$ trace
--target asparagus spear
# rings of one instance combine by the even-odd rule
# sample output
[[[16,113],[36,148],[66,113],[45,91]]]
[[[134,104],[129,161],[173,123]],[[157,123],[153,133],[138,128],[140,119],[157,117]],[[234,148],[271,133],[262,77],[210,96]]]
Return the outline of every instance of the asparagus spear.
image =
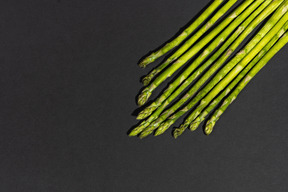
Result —
[[[169,109],[162,113],[160,117],[152,122],[148,120],[153,116],[154,112],[147,121],[142,122],[140,126],[135,131],[143,130],[140,137],[144,137],[150,134],[168,117],[173,113],[184,103],[195,94],[195,93],[208,78],[221,66],[216,64],[211,67],[205,74],[188,92],[188,93]],[[287,0],[278,9],[268,21],[258,34],[253,38],[237,56],[230,61],[231,64],[227,67],[225,69],[234,67],[237,63],[245,57],[245,56],[266,34],[275,24],[283,14],[283,10],[287,4]],[[182,116],[185,112],[195,105],[206,93],[206,90],[211,90],[215,84],[212,83],[217,83],[216,81],[208,83],[209,89],[208,88],[204,91],[201,91],[189,104],[189,105],[184,108],[176,114]],[[164,131],[174,122],[171,120],[161,125],[161,129],[158,129],[157,134],[161,134],[161,130]],[[273,1],[279,4],[284,1]],[[146,127],[144,131],[142,127]],[[231,51],[229,48],[227,52]],[[175,116],[170,117],[173,119]],[[219,82],[222,77],[218,80]]]
[[[215,111],[215,112],[211,118],[207,123],[205,128],[205,132],[208,136],[212,132],[216,122],[218,121],[220,117],[231,103],[236,99],[239,94],[250,81],[268,62],[280,49],[288,43],[288,32],[286,31],[285,33],[280,39],[268,52],[257,64],[245,77],[236,88],[223,102],[223,103],[219,109]]]
[[[138,105],[143,105],[148,99],[151,95],[152,91],[156,89],[163,81],[169,77],[178,69],[183,65],[197,53],[206,45],[218,34],[233,20],[253,2],[253,0],[248,0],[246,1],[245,1],[229,16],[211,32],[198,42],[175,62],[155,79],[149,86],[145,88],[139,96],[138,99]]]
[[[272,38],[279,30],[284,28],[284,24],[288,19],[288,12],[287,11],[283,17],[280,20],[269,32],[255,47],[252,51],[248,53],[246,57],[244,58],[236,65],[232,62],[229,62],[224,68],[220,70],[214,78],[210,81],[208,85],[204,87],[202,91],[187,105],[185,109],[178,112],[174,115],[166,122],[161,125],[159,129],[159,133],[161,133],[170,127],[171,123],[173,124],[177,119],[194,106],[197,102],[201,100],[200,105],[192,113],[181,126],[174,131],[174,137],[176,138],[184,132],[189,125],[199,114],[202,109],[206,107],[211,100],[238,74],[256,55]],[[243,54],[243,50],[238,53],[236,57]],[[227,75],[221,82],[221,80],[227,73]],[[203,100],[202,98],[208,93],[208,94]]]
[[[158,51],[152,53],[140,62],[139,65],[141,67],[145,67],[149,64],[156,60],[156,59],[160,57],[172,49],[177,46],[189,35],[205,21],[220,5],[221,3],[222,5],[223,0],[216,0],[218,1],[213,1],[212,3],[199,17],[188,27],[178,36],[159,50],[156,50]],[[220,14],[219,18],[221,16]]]
[[[191,74],[196,67],[198,67],[208,54],[205,53],[211,53],[211,47],[212,43],[207,49],[205,49],[202,53],[173,83],[169,85],[169,86],[159,98],[143,110],[138,114],[137,119],[143,119],[147,117],[162,104],[161,108],[163,109],[173,100],[189,85],[209,66],[225,51],[234,40],[238,38],[238,40],[231,46],[229,50],[235,49],[250,32],[264,19],[274,10],[280,5],[276,2],[271,3],[262,13],[261,12],[271,1],[266,0],[263,4],[254,11],[237,29],[217,52],[213,54],[210,58],[181,85],[173,95],[170,94]],[[232,50],[226,53],[228,54],[223,55],[221,60],[221,64],[232,54]],[[237,19],[245,15],[241,14]],[[255,18],[260,12],[261,14],[255,19]],[[239,38],[239,36],[243,31],[243,33]],[[165,99],[169,97],[168,101]],[[236,21],[235,20],[231,25]]]
[[[285,32],[284,30],[280,30],[270,41],[259,53],[243,70],[229,85],[229,86],[225,88],[220,95],[215,98],[209,106],[203,111],[201,113],[190,125],[190,130],[194,131],[195,130],[196,130],[199,125],[212,110],[221,102],[223,98],[227,96],[231,91],[243,78],[258,62],[259,60],[263,58],[263,57],[268,51],[279,39]],[[208,131],[211,129],[205,129],[205,133],[209,134],[212,132]]]
[[[179,57],[192,45],[207,31],[208,31],[210,27],[220,19],[237,1],[238,0],[231,0],[233,1],[228,1],[213,17],[202,27],[180,47],[176,52],[163,63],[159,66],[150,72],[142,81],[144,85],[144,86],[148,85],[153,78],[171,63],[177,59]],[[162,56],[165,53],[161,53]],[[166,50],[165,54],[167,52]]]

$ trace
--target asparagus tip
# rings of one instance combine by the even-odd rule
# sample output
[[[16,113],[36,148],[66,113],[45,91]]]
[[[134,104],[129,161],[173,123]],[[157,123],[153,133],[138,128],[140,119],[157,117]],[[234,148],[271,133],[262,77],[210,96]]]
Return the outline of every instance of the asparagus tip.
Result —
[[[182,135],[182,134],[187,127],[189,125],[185,124],[182,124],[180,127],[175,129],[173,133],[173,135],[175,139],[181,135]]]
[[[149,85],[149,84],[151,80],[152,79],[148,76],[144,77],[142,80],[142,84],[145,86]]]
[[[145,108],[145,109],[140,112],[136,118],[136,119],[141,120],[146,118],[157,108],[155,107],[150,105],[150,106]]]
[[[146,121],[143,121],[143,122],[132,130],[131,131],[129,134],[129,136],[137,136],[146,126]]]
[[[161,135],[162,134],[172,125],[174,121],[173,120],[169,120],[167,121],[162,123],[156,131],[155,134],[155,136]]]
[[[138,100],[138,105],[140,106],[144,105],[150,96],[151,94],[151,92],[145,90],[139,95]]]
[[[208,121],[204,130],[204,131],[206,135],[210,135],[212,133],[214,125],[215,125],[215,122],[209,121]]]
[[[136,118],[137,120],[141,120],[145,118],[142,110],[137,116]]]
[[[152,131],[143,131],[139,136],[140,139],[142,139],[146,137],[152,133]]]
[[[133,130],[127,135],[130,137],[137,136],[136,132]]]
[[[144,68],[148,65],[146,64],[145,60],[144,60],[142,61],[138,64],[139,67]]]
[[[164,133],[161,132],[159,131],[156,131],[154,135],[154,136],[158,136]]]
[[[162,126],[161,124],[160,126],[156,131],[154,135],[154,136],[158,136],[164,133]]]
[[[201,121],[199,117],[197,117],[190,125],[190,129],[191,131],[195,131],[198,127],[200,125]]]

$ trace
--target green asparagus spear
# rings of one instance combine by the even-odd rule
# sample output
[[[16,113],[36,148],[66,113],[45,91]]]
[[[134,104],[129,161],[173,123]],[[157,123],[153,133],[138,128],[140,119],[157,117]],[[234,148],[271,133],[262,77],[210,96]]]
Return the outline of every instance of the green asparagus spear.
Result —
[[[261,13],[261,11],[272,1],[270,0],[269,1],[265,0],[263,4],[252,13],[237,29],[224,44],[214,55],[210,57],[208,61],[206,62],[185,81],[182,85],[181,84],[190,74],[194,71],[208,55],[211,51],[214,45],[212,44],[206,49],[202,53],[173,83],[169,85],[169,86],[159,98],[143,110],[138,114],[137,119],[143,119],[147,117],[155,110],[166,100],[166,101],[161,108],[165,107],[173,100],[189,85],[193,82],[193,80],[197,78],[201,73],[204,70],[214,62],[229,46],[233,41],[239,37],[239,40],[235,42],[233,47],[237,47],[246,36],[265,18],[278,6],[277,2],[272,3]],[[182,86],[178,88],[172,98],[171,94],[180,84]],[[222,57],[228,58],[232,53],[231,51]],[[245,16],[243,12],[237,19],[237,21],[240,17]],[[254,18],[260,13],[257,19]],[[245,34],[239,36],[242,32]],[[231,25],[235,23],[236,19]],[[253,21],[254,22],[250,25],[249,24]],[[242,31],[246,29],[245,33]],[[168,101],[165,99],[169,97]],[[248,7],[252,9],[252,6]],[[218,38],[222,38],[220,35]],[[248,24],[250,27],[247,28]]]
[[[283,27],[285,23],[288,19],[288,11],[273,28],[269,32],[255,47],[255,48],[248,53],[237,65],[230,61],[224,68],[220,70],[217,74],[199,93],[186,107],[185,109],[178,112],[174,115],[166,122],[161,125],[159,129],[164,131],[181,116],[187,111],[193,107],[198,101],[202,100],[199,106],[192,113],[184,123],[179,128],[175,129],[174,133],[174,137],[176,138],[183,133],[184,130],[188,127],[192,120],[193,120],[199,115],[199,111],[206,107],[209,102],[241,71],[255,56],[272,38]],[[240,56],[244,54],[243,50],[239,52],[235,58],[240,55]],[[203,100],[202,98],[208,93],[208,94]]]
[[[138,99],[138,105],[143,105],[148,99],[151,95],[153,90],[155,90],[163,81],[169,77],[178,69],[183,65],[196,54],[206,45],[217,35],[233,20],[253,2],[253,0],[246,0],[229,16],[220,24],[213,30],[207,35],[193,46],[184,54],[168,68],[155,79],[149,86],[145,88],[139,96]]]
[[[150,72],[142,81],[144,85],[144,86],[148,85],[153,78],[171,63],[177,59],[179,57],[192,45],[206,32],[208,31],[210,27],[220,19],[237,1],[238,0],[231,0],[233,1],[228,1],[213,17],[202,27],[180,47],[176,52],[163,63],[159,66]],[[165,54],[167,52],[166,50]],[[164,54],[163,52],[162,55]]]
[[[144,129],[140,136],[144,137],[150,134],[168,117],[173,113],[184,103],[195,94],[195,93],[203,84],[206,80],[203,83],[203,79],[208,79],[220,66],[216,64],[212,66],[198,82],[189,90],[187,94],[183,97],[175,104],[170,108],[161,114],[161,116],[150,124],[149,120],[150,118],[146,121],[142,122],[138,129],[142,129],[148,124],[149,126]],[[225,69],[234,67],[238,62],[242,60],[249,51],[260,41],[279,19],[283,15],[283,11],[284,5],[287,5],[287,1],[286,4],[283,3],[268,21],[264,27],[261,30],[249,43],[238,55],[228,63],[232,63],[227,67]],[[206,93],[205,89],[199,93],[196,98],[191,101],[188,106],[187,106],[178,112],[177,115],[182,115],[188,110],[196,104]],[[164,124],[162,124],[160,129],[157,130],[156,134],[161,134],[161,131],[165,131],[173,122],[173,118],[176,116],[171,116],[172,120],[168,121]],[[211,90],[216,82],[216,81],[208,84]],[[284,1],[274,1],[280,4]],[[227,52],[231,51],[229,48]],[[218,80],[220,81],[222,77]],[[149,117],[153,116],[154,112],[153,114]],[[209,90],[207,87],[207,91]]]
[[[159,50],[158,50],[155,52],[154,52],[141,61],[139,64],[140,67],[145,67],[149,64],[156,60],[156,59],[160,57],[172,49],[177,46],[189,35],[205,21],[220,5],[221,3],[222,5],[223,0],[215,0],[217,1],[213,1],[211,4],[198,18],[188,27],[178,36]]]
[[[220,117],[231,103],[236,99],[239,94],[250,81],[268,62],[280,49],[288,43],[288,33],[286,30],[286,32],[280,39],[268,52],[257,64],[245,77],[236,88],[223,102],[223,103],[219,109],[215,111],[215,112],[211,118],[207,123],[205,128],[205,132],[208,136],[212,132],[216,122],[218,121]]]
[[[280,30],[270,41],[259,53],[241,72],[229,85],[229,86],[225,88],[220,95],[215,98],[211,104],[203,111],[201,113],[196,119],[191,122],[190,126],[190,130],[194,131],[195,130],[196,130],[199,125],[212,110],[221,102],[223,98],[227,96],[231,91],[243,78],[258,62],[269,50],[285,32],[284,30]],[[190,121],[186,122],[189,123],[189,122]],[[209,133],[209,131],[206,132]],[[287,24],[288,26],[288,21]]]

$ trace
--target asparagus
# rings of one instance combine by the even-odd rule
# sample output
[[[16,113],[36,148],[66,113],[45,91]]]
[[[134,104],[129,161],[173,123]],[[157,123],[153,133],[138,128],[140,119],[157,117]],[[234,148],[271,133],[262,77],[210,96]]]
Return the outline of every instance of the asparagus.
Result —
[[[158,50],[155,52],[154,52],[141,61],[139,64],[140,67],[145,67],[149,64],[156,60],[156,59],[160,57],[172,49],[177,46],[189,35],[205,21],[220,5],[225,0],[216,0],[218,1],[213,1],[211,4],[198,18],[188,27],[178,36],[159,50]]]
[[[184,103],[195,94],[195,93],[205,82],[222,64],[220,58],[220,66],[218,62],[209,69],[205,74],[188,92],[188,93],[169,109],[162,113],[159,118],[157,113],[155,120],[151,123],[150,119],[152,119],[152,117],[158,110],[151,115],[147,121],[142,122],[136,130],[136,132],[143,130],[143,131],[139,137],[144,137],[150,134],[168,117],[173,113]],[[237,56],[230,61],[231,64],[227,68],[231,68],[244,58],[247,53],[260,41],[279,19],[283,15],[282,11],[285,4],[283,3],[269,20],[266,24],[261,30],[245,47]],[[205,91],[201,91],[189,104],[189,105],[184,108],[177,113],[180,118],[183,114],[197,103],[206,93]],[[176,116],[172,116],[170,120],[164,124],[157,130],[156,134],[161,134],[161,131],[165,131],[174,122],[173,119]],[[216,82],[209,83],[209,90],[207,87],[207,91],[212,89]],[[273,3],[277,3],[278,5],[282,3],[282,1],[273,1]],[[227,51],[227,53],[231,52],[230,47]],[[144,130],[143,127],[147,127]],[[218,80],[219,82],[222,77]],[[223,60],[223,57],[225,54],[222,57]],[[232,51],[233,52],[234,48]]]
[[[183,65],[192,57],[197,53],[207,44],[218,34],[233,20],[254,1],[250,0],[247,0],[242,3],[238,8],[211,32],[193,46],[175,62],[155,79],[149,86],[145,88],[139,96],[138,99],[138,105],[143,105],[148,99],[151,95],[152,91],[156,89],[165,79],[169,77],[178,69]]]
[[[288,43],[288,32],[286,31],[285,33],[280,39],[268,52],[257,64],[245,77],[236,88],[223,102],[223,103],[219,109],[215,111],[215,112],[211,118],[207,123],[205,128],[205,132],[208,136],[212,132],[216,122],[218,121],[220,117],[231,103],[236,99],[239,94],[250,81],[268,62],[280,49]]]
[[[246,36],[265,18],[278,6],[277,2],[272,3],[261,13],[261,12],[272,0],[267,1],[267,0],[263,2],[263,4],[254,11],[237,29],[221,47],[214,55],[210,57],[208,61],[207,61],[184,82],[177,90],[173,96],[170,96],[173,91],[189,76],[194,69],[200,65],[202,61],[206,58],[211,51],[211,46],[215,46],[212,44],[206,49],[202,53],[173,83],[169,85],[169,86],[159,98],[143,110],[138,114],[137,119],[143,119],[147,117],[154,111],[162,104],[160,108],[164,108],[173,100],[189,85],[209,66],[226,50],[229,45],[233,43],[233,41],[239,37],[239,39],[235,42],[233,47],[237,47]],[[222,57],[228,58],[232,54],[232,50]],[[255,18],[260,12],[261,14],[255,20]],[[236,19],[238,19],[245,15],[243,14]],[[239,36],[243,31],[244,35]],[[169,97],[168,101],[165,99]],[[166,100],[166,101],[163,105],[162,103]],[[221,36],[217,37],[221,39]],[[248,24],[250,26],[247,28]],[[231,25],[236,21],[235,20]]]
[[[201,113],[196,119],[191,122],[190,126],[190,130],[194,131],[195,130],[196,130],[199,125],[212,110],[221,102],[223,98],[227,96],[231,91],[243,78],[258,62],[259,60],[263,58],[263,57],[268,51],[277,41],[285,32],[284,30],[280,30],[270,41],[259,53],[241,72],[229,85],[225,90],[223,90],[221,94],[215,99],[213,101],[205,110],[201,112]],[[212,132],[208,131],[211,129],[205,129],[205,133],[209,134]]]
[[[272,38],[280,29],[283,29],[285,23],[288,19],[288,11],[285,14],[273,28],[269,32],[247,55],[246,57],[242,59],[239,63],[234,64],[233,62],[229,62],[224,68],[220,70],[214,78],[210,81],[208,85],[204,87],[202,91],[200,91],[198,95],[187,105],[185,109],[178,112],[174,115],[167,121],[161,125],[159,129],[159,133],[161,133],[170,127],[171,123],[173,123],[181,116],[187,111],[193,107],[198,101],[202,100],[199,106],[191,114],[181,126],[174,131],[174,137],[176,138],[183,133],[184,130],[188,127],[192,120],[194,120],[199,114],[202,109],[206,107],[211,100],[240,72],[256,55]],[[243,54],[243,50],[238,53],[236,57]],[[221,82],[221,80],[227,73],[227,75]],[[202,98],[208,93],[208,94],[203,100]],[[266,25],[265,24],[264,29]]]
[[[232,6],[238,1],[236,0],[231,0],[233,1],[228,1],[213,17],[202,27],[180,47],[176,52],[163,63],[159,66],[151,71],[142,81],[144,85],[144,86],[148,85],[153,78],[171,63],[177,59],[180,56],[192,45],[206,32],[208,31],[210,27],[222,17],[229,9]],[[167,52],[166,50],[165,54]],[[164,54],[163,52],[162,56]]]

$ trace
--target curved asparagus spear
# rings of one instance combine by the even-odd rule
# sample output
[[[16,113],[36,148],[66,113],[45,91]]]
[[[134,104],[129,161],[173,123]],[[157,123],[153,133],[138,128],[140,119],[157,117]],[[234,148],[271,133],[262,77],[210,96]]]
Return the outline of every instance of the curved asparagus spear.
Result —
[[[154,90],[165,80],[169,77],[177,70],[196,54],[206,45],[217,35],[233,20],[249,6],[253,1],[254,0],[246,0],[229,16],[220,24],[202,39],[194,45],[184,54],[179,58],[169,67],[164,71],[147,87],[142,91],[138,98],[138,105],[143,105],[148,99],[151,95],[153,90]]]
[[[206,32],[210,29],[210,27],[214,25],[233,5],[238,1],[236,0],[231,0],[233,1],[228,1],[221,9],[217,11],[213,17],[202,27],[191,37],[171,56],[163,63],[151,71],[147,76],[143,78],[142,82],[144,85],[144,86],[148,85],[153,78],[171,63],[177,59],[179,57],[192,45]],[[165,54],[167,52],[166,50]],[[186,35],[185,38],[187,37]]]
[[[222,5],[223,0],[216,0],[218,1],[213,1],[212,3],[190,26],[185,29],[182,33],[159,50],[156,50],[158,51],[152,53],[141,61],[139,64],[140,67],[145,67],[172,49],[177,46],[189,35],[205,21],[220,5],[221,3]]]
[[[136,128],[135,133],[142,129],[142,133],[141,133],[140,137],[144,137],[150,134],[167,118],[172,114],[183,104],[197,92],[198,90],[211,76],[222,64],[221,60],[225,54],[221,58],[216,64],[214,64],[186,94],[185,96],[181,98],[178,102],[168,109],[162,113],[160,117],[157,116],[157,111],[161,109],[159,109],[151,115],[147,121],[142,122],[140,126]],[[268,21],[258,34],[253,38],[237,56],[232,59],[229,63],[232,63],[225,69],[234,67],[237,63],[243,59],[248,52],[260,41],[279,19],[283,15],[282,10],[283,10],[284,2]],[[182,115],[193,106],[204,96],[205,92],[201,91],[197,96],[197,97],[193,99],[189,105],[179,111],[177,115],[181,114]],[[168,123],[164,125],[160,126],[162,127],[158,132],[160,135],[161,129],[165,132],[167,126],[169,127]],[[150,120],[155,113],[158,118],[151,123]],[[210,83],[208,84],[210,89],[215,85]],[[272,1],[278,3],[278,5],[284,1]],[[230,47],[227,52],[227,53],[231,52]],[[172,123],[172,120],[168,122]]]
[[[199,114],[202,109],[206,107],[213,98],[233,79],[261,50],[272,38],[279,30],[284,28],[284,24],[288,21],[288,12],[287,11],[283,17],[280,20],[269,32],[255,47],[254,49],[250,51],[246,57],[244,58],[236,65],[230,62],[224,68],[219,71],[215,77],[211,80],[209,84],[202,89],[199,93],[186,107],[186,109],[178,112],[174,115],[166,122],[160,127],[160,131],[164,131],[181,116],[187,111],[193,107],[197,102],[201,100],[201,102],[195,111],[194,110],[180,127],[174,130],[174,137],[176,138],[184,132],[189,125]],[[241,50],[237,55],[237,56],[242,54]],[[202,98],[207,94],[207,95],[203,100]]]
[[[231,103],[236,99],[239,94],[250,81],[268,62],[280,49],[288,43],[288,32],[286,32],[280,39],[268,52],[257,64],[246,76],[240,83],[236,88],[223,102],[223,103],[219,109],[215,111],[215,112],[211,118],[207,123],[205,128],[205,132],[208,136],[212,132],[216,122],[218,121],[220,117]]]
[[[274,2],[269,5],[263,12],[263,10],[272,0],[266,1],[254,11],[244,22],[239,25],[237,29],[221,47],[218,51],[212,55],[208,60],[187,79],[187,78],[201,63],[211,52],[214,46],[213,43],[206,49],[202,53],[173,83],[171,83],[161,96],[157,98],[154,102],[147,107],[138,114],[137,119],[143,119],[147,117],[162,104],[161,108],[165,107],[173,100],[189,85],[209,66],[226,50],[229,45],[233,43],[234,40],[238,38],[238,39],[229,50],[235,49],[242,41],[260,22],[270,14],[273,9],[274,11],[278,4]],[[232,53],[232,51],[229,51],[227,55],[221,56],[226,58],[225,61]],[[172,97],[171,94],[179,85],[181,85]],[[245,16],[243,12],[237,19],[237,20]],[[228,26],[234,25],[235,20]],[[261,13],[256,20],[255,17],[260,13]],[[181,84],[186,78],[186,81],[182,85]],[[231,33],[227,33],[226,38]],[[222,39],[222,36],[216,37]],[[243,35],[239,36],[243,31]],[[168,101],[165,99],[169,97]],[[252,4],[251,6],[248,8],[252,8]],[[223,58],[222,62],[223,64],[224,60]]]
[[[258,54],[241,72],[229,85],[229,86],[225,88],[220,95],[215,98],[207,108],[203,111],[202,111],[200,115],[190,123],[190,130],[192,130],[192,131],[196,130],[199,125],[212,110],[221,102],[223,98],[227,96],[231,91],[243,78],[258,62],[259,60],[263,58],[263,57],[269,50],[279,39],[285,32],[284,30],[280,30],[270,41]],[[208,131],[211,129],[207,129],[205,132],[205,133],[209,134],[212,133]],[[288,21],[287,24],[288,26]]]

